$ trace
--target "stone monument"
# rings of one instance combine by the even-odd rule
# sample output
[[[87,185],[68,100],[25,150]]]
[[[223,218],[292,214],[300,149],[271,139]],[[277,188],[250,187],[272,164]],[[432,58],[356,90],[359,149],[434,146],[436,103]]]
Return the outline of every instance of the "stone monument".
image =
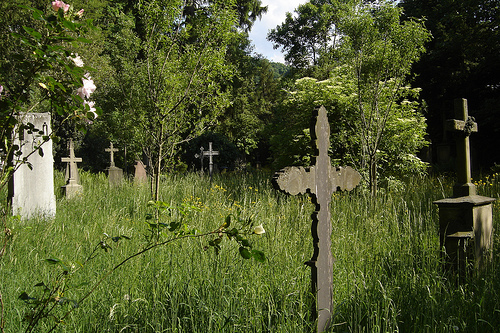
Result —
[[[107,167],[109,184],[113,186],[121,184],[121,183],[123,179],[123,170],[115,166],[114,157],[114,152],[118,152],[118,149],[114,148],[113,144],[114,143],[110,142],[110,147],[105,149],[106,152],[110,152],[110,165],[108,168]]]
[[[445,248],[448,266],[462,277],[465,272],[466,262],[474,260],[475,268],[482,268],[491,254],[493,234],[492,204],[496,199],[477,195],[475,186],[471,180],[469,135],[478,130],[473,118],[468,115],[467,99],[455,99],[455,119],[447,120],[446,126],[449,131],[453,131],[455,135],[457,158],[456,166],[457,170],[457,182],[453,189],[453,197],[435,201],[439,210],[440,240],[441,248]]]
[[[144,164],[141,160],[136,160],[135,162],[135,166],[134,183],[139,184],[147,182],[147,175],[146,168]]]
[[[203,151],[203,156],[208,156],[208,172],[210,176],[210,182],[212,182],[212,178],[214,163],[212,157],[215,156],[219,155],[219,151],[217,150],[212,150],[212,142],[209,142],[208,145],[208,149],[207,151]],[[202,167],[203,169],[203,165],[202,163]]]
[[[200,154],[195,154],[195,158],[199,158],[200,160],[200,167],[201,165],[200,173],[203,174],[203,161],[205,156],[204,153],[204,147],[200,147]]]
[[[69,151],[69,157],[65,157],[61,158],[61,162],[67,162],[66,173],[66,185],[62,186],[62,190],[65,195],[68,199],[75,197],[83,192],[83,187],[79,183],[79,175],[77,165],[77,163],[82,162],[82,158],[75,157],[73,141],[74,140],[70,139],[68,147]]]
[[[274,185],[280,190],[292,195],[309,192],[316,207],[312,217],[313,256],[306,264],[311,267],[311,281],[312,291],[316,298],[316,305],[313,311],[315,319],[317,318],[317,331],[322,332],[328,329],[332,313],[333,303],[332,297],[333,293],[333,259],[331,251],[331,234],[332,230],[329,206],[333,192],[340,190],[351,190],[359,184],[361,177],[359,173],[350,167],[332,167],[328,152],[330,144],[330,128],[327,116],[326,110],[323,106],[315,110],[315,122],[311,129],[314,145],[317,150],[317,154],[314,165],[307,169],[302,167],[288,167],[277,172],[273,179]]]
[[[15,171],[9,185],[9,199],[12,208],[13,214],[18,214],[24,219],[28,219],[37,215],[51,218],[55,216],[56,212],[56,199],[54,193],[53,159],[52,150],[52,141],[49,137],[51,130],[51,117],[50,113],[24,113],[18,119],[19,123],[14,130],[14,144],[19,146],[21,155],[15,156],[12,162],[14,167],[26,157],[26,163],[22,163]],[[28,125],[28,127],[18,125],[20,124]],[[41,146],[41,150],[36,149]]]

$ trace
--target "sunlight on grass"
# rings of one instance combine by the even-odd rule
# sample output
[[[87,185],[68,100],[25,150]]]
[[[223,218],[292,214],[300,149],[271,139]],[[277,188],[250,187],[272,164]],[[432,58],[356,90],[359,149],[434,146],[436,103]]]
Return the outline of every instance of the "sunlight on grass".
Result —
[[[251,237],[252,243],[266,254],[267,260],[263,263],[242,259],[234,242],[222,242],[219,255],[207,246],[208,239],[188,239],[168,244],[135,258],[117,270],[57,329],[62,332],[309,332],[315,327],[310,321],[310,271],[303,263],[312,257],[311,220],[313,207],[308,196],[288,197],[272,189],[269,174],[219,174],[212,182],[195,174],[164,176],[161,200],[169,204],[193,207],[187,214],[187,223],[200,232],[211,230],[221,225],[228,214],[250,220],[253,226],[262,225],[267,232]],[[500,329],[500,283],[497,256],[487,272],[481,276],[471,278],[462,286],[455,286],[441,270],[436,207],[431,202],[451,193],[452,182],[443,179],[430,178],[415,180],[402,189],[382,193],[375,201],[361,189],[348,193],[335,193],[332,202],[332,248],[334,259],[334,311],[332,319],[332,332],[493,332]],[[103,251],[72,276],[66,298],[77,299],[105,272],[127,256],[143,248],[146,242],[149,187],[126,183],[116,188],[110,187],[105,176],[82,173],[83,195],[73,201],[58,196],[57,216],[52,222],[37,219],[12,222],[13,238],[2,261],[0,282],[5,310],[5,332],[22,332],[27,307],[18,297],[24,291],[29,294],[39,292],[38,282],[49,283],[60,272],[43,261],[47,258],[57,258],[77,268],[106,234],[112,236],[124,235],[132,239],[110,244],[113,250]],[[477,181],[478,193],[498,198],[500,187],[498,174]],[[46,320],[41,323],[39,331],[47,330],[53,322]],[[62,185],[64,175],[56,173],[56,186]],[[496,224],[500,205],[494,204],[494,220]]]

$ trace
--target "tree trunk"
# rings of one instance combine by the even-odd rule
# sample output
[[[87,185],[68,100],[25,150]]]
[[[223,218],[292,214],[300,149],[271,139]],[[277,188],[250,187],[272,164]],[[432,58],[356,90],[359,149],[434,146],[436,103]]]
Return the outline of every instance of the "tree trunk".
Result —
[[[375,196],[377,193],[377,165],[376,156],[370,156],[369,161],[369,173],[370,191],[372,196]]]
[[[154,199],[155,201],[159,201],[160,176],[161,170],[161,166],[163,151],[163,143],[164,129],[164,125],[165,124],[161,123],[160,127],[159,148],[157,160],[156,172],[155,177],[155,192]]]

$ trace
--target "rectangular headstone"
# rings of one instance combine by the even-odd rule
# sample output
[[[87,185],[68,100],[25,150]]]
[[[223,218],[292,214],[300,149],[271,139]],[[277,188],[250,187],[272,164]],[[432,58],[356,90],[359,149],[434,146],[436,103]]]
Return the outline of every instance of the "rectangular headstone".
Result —
[[[51,131],[51,117],[50,113],[27,113],[22,115],[18,122],[25,124],[31,123],[38,131],[43,131],[43,135],[36,130],[31,133],[26,129],[19,134],[19,126],[14,131],[14,144],[19,146],[22,153],[18,159],[22,159],[27,156],[27,161],[31,164],[32,170],[27,164],[23,164],[15,171],[10,183],[9,190],[9,196],[12,207],[13,214],[18,214],[24,219],[28,219],[38,214],[48,217],[54,217],[56,212],[56,199],[54,193],[54,182],[53,167],[52,140],[43,143],[42,148],[44,154],[38,152],[32,153],[36,146],[43,142],[43,136],[49,135]]]

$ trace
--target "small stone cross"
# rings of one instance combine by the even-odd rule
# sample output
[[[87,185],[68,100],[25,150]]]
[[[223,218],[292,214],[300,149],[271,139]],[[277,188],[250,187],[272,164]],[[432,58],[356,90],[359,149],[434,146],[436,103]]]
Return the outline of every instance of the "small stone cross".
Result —
[[[317,332],[323,332],[329,327],[333,304],[332,298],[333,292],[333,259],[331,249],[331,220],[329,207],[332,194],[338,190],[351,190],[359,184],[361,177],[359,173],[350,167],[343,167],[333,168],[328,154],[330,143],[330,128],[327,116],[326,110],[323,106],[315,110],[315,124],[311,131],[316,149],[318,154],[315,165],[311,166],[308,170],[302,167],[288,167],[275,174],[273,182],[280,190],[292,195],[309,192],[316,207],[312,217],[313,222],[311,228],[313,240],[313,255],[311,260],[305,263],[311,267],[311,280],[312,290],[316,297],[316,307],[314,313],[317,318]]]
[[[75,157],[73,140],[71,139],[70,138],[68,146],[69,150],[69,157],[62,157],[60,162],[64,162],[68,163],[68,169],[67,167],[68,172],[67,177],[68,179],[66,184],[73,185],[78,183],[78,176],[77,163],[82,162],[82,158]]]
[[[219,151],[214,151],[212,148],[212,142],[209,142],[209,147],[208,151],[203,151],[203,156],[208,156],[209,158],[209,172],[210,178],[212,178],[213,168],[213,161],[212,157],[215,156],[219,155]]]
[[[455,139],[456,143],[457,159],[457,182],[454,187],[453,192],[453,197],[458,197],[474,195],[476,194],[476,187],[471,181],[471,171],[470,152],[469,135],[473,132],[477,132],[478,130],[477,123],[472,119],[474,118],[468,116],[468,111],[467,100],[461,98],[459,99],[455,99],[454,103],[455,117],[458,119],[451,119],[446,121],[446,129],[456,133]]]
[[[110,152],[110,167],[115,167],[114,158],[114,152],[118,152],[119,150],[113,147],[113,143],[111,141],[110,143],[110,147],[105,149],[106,152]]]

